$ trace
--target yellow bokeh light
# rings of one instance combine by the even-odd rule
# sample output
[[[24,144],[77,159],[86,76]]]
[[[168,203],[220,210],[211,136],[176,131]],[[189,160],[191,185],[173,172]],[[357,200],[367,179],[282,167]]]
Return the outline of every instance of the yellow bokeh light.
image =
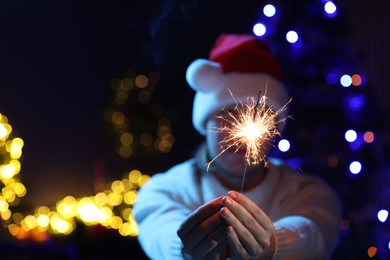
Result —
[[[24,144],[23,140],[20,138],[14,138],[12,142],[10,148],[10,154],[11,158],[15,159],[19,159],[21,157],[22,153],[22,148]]]
[[[101,207],[105,205],[106,205],[108,199],[106,194],[102,192],[99,192],[99,193],[95,195],[94,200],[95,204]]]
[[[129,146],[121,145],[118,151],[118,153],[119,155],[124,158],[129,158],[133,153],[133,149]]]
[[[11,235],[18,239],[31,239],[37,242],[44,242],[51,238],[49,234],[67,235],[75,230],[76,217],[86,225],[100,224],[106,227],[117,229],[121,236],[136,236],[138,232],[137,225],[132,215],[132,205],[136,202],[137,189],[146,183],[150,177],[137,170],[132,170],[121,180],[113,181],[108,187],[105,180],[99,192],[94,196],[79,198],[68,196],[57,202],[54,207],[41,206],[36,208],[34,214],[24,215],[19,212],[12,212],[10,207],[17,205],[20,197],[25,196],[28,190],[15,176],[21,171],[21,163],[19,159],[22,155],[22,149],[25,142],[20,138],[8,139],[12,130],[6,117],[0,114],[0,129],[3,139],[0,140],[0,155],[6,158],[0,165],[0,180],[3,184],[0,195],[0,216],[2,220],[7,221],[7,227]],[[134,141],[134,136],[125,129],[129,123],[128,119],[122,112],[110,110],[104,114],[106,120],[115,124],[117,133],[121,133],[120,140],[123,147],[131,148],[126,152],[132,155],[131,145]],[[170,138],[169,120],[159,122],[161,138]],[[123,81],[114,83],[117,89],[123,91],[133,86],[132,80],[128,79]],[[154,142],[152,134],[145,134],[142,142],[147,145]],[[143,91],[149,96],[149,92]],[[114,214],[119,212],[119,215]]]
[[[124,123],[125,119],[125,117],[123,113],[118,111],[117,111],[113,113],[111,117],[112,122],[116,125],[120,125]]]
[[[111,188],[114,193],[122,193],[125,189],[125,187],[123,183],[122,182],[122,181],[117,180],[113,182],[112,181]]]
[[[159,139],[155,146],[157,147],[155,148],[164,153],[168,153],[171,149],[173,145],[173,143],[168,139]]]
[[[10,203],[11,203],[15,200],[16,196],[12,188],[10,187],[4,187],[2,190],[3,197]]]
[[[123,222],[121,218],[117,216],[115,216],[110,219],[110,224],[111,228],[115,229],[119,229],[122,226]]]
[[[9,133],[5,124],[0,123],[0,139],[6,139],[8,137]]]
[[[58,202],[56,206],[56,208],[58,212],[62,217],[67,218],[72,218],[76,215],[76,211],[77,203],[75,198],[71,196],[68,196],[63,199],[63,200]]]
[[[128,146],[132,144],[134,140],[134,138],[132,134],[128,132],[124,132],[126,133],[121,134],[120,138],[120,142],[124,145]]]
[[[4,165],[0,165],[0,178],[9,179],[13,177],[17,172],[17,170],[13,164],[2,164]]]
[[[124,196],[124,202],[129,205],[133,205],[135,203],[137,195],[137,192],[135,191],[128,191],[130,192],[126,192]]]
[[[140,143],[144,146],[150,146],[153,142],[153,136],[151,134],[147,133],[143,133],[140,138]]]
[[[7,201],[4,197],[0,196],[0,212],[6,212],[8,209],[9,205]]]
[[[141,187],[147,183],[150,179],[150,176],[146,175],[142,175],[139,179],[138,182],[138,186]],[[136,190],[135,192],[137,192]]]
[[[128,98],[128,92],[126,91],[120,90],[116,92],[115,98],[115,102],[119,104],[123,104],[127,102]]]
[[[18,212],[17,212],[13,214],[12,217],[13,221],[17,224],[20,224],[24,217],[23,214],[22,214]]]
[[[38,224],[36,217],[31,215],[29,215],[25,217],[24,221],[25,225],[29,231],[30,230],[35,228],[39,225]]]
[[[138,75],[135,79],[135,83],[138,88],[143,88],[147,87],[147,86],[149,82],[149,81],[147,77],[147,76],[140,74],[142,75]]]
[[[36,213],[39,215],[48,215],[50,213],[50,209],[48,207],[44,206],[41,206],[36,209]]]
[[[37,218],[37,223],[39,227],[44,228],[44,229],[48,227],[50,223],[50,220],[48,216],[46,215],[39,215]]]
[[[122,182],[125,188],[125,191],[129,191],[132,190],[134,185],[131,183],[129,179],[122,179]]]
[[[13,190],[18,197],[22,197],[26,195],[27,191],[25,187],[22,183],[16,182],[18,183],[14,183],[14,185],[12,185]]]
[[[122,195],[117,193],[111,193],[108,195],[108,199],[107,204],[111,206],[117,206],[122,203],[123,199]]]
[[[50,221],[50,225],[53,231],[53,232],[61,234],[69,234],[73,231],[74,227],[74,226],[73,222],[68,221],[61,218],[58,214],[54,214],[51,218]]]
[[[127,221],[131,219],[129,218],[132,218],[132,208],[126,208],[124,209],[123,209],[121,214],[123,219]]]
[[[132,89],[134,85],[133,81],[129,78],[123,78],[120,82],[120,89],[123,90],[130,91],[128,90]]]
[[[162,136],[166,135],[170,135],[171,133],[171,128],[168,126],[162,125],[164,126],[159,126],[157,132],[158,136],[162,137]]]
[[[135,222],[135,221],[124,222],[123,224],[119,230],[119,233],[123,236],[137,236],[138,234],[138,228],[136,223]]]
[[[11,212],[8,208],[7,210],[3,211],[0,210],[1,218],[7,221],[8,220],[11,218]]]
[[[139,170],[132,170],[129,174],[129,179],[133,184],[137,184],[142,174],[141,173]]]

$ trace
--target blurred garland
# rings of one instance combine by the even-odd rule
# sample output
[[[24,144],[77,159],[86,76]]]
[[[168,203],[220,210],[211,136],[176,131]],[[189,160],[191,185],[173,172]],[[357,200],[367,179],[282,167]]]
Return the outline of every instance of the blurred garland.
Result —
[[[24,143],[21,138],[12,136],[12,127],[5,115],[0,114],[0,210],[1,222],[11,235],[18,239],[30,239],[43,242],[48,240],[53,235],[70,235],[76,228],[78,222],[88,226],[95,225],[100,225],[106,228],[117,230],[121,236],[137,236],[138,232],[137,225],[132,215],[132,207],[136,199],[138,189],[151,178],[137,170],[132,170],[124,174],[123,179],[112,181],[101,191],[92,196],[77,198],[70,195],[57,202],[55,206],[38,206],[33,213],[22,213],[17,210],[20,201],[27,193],[27,189],[21,181],[20,175],[21,165],[20,160]],[[158,74],[151,72],[148,76],[142,75],[135,75],[130,73],[121,79],[114,79],[110,86],[116,91],[110,108],[105,111],[104,116],[105,120],[113,126],[116,143],[116,151],[121,157],[126,158],[136,155],[141,150],[147,153],[165,153],[169,152],[174,142],[171,132],[170,119],[161,116],[165,113],[160,105],[145,106],[145,111],[136,113],[127,106],[136,102],[138,110],[140,105],[150,103],[154,89],[154,84],[158,82]],[[137,118],[130,118],[128,111],[137,116]],[[142,121],[142,118],[153,118],[148,121]]]

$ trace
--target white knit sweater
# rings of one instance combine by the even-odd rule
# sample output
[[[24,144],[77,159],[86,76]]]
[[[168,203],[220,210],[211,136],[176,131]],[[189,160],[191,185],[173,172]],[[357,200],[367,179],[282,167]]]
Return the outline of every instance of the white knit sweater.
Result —
[[[256,203],[270,218],[274,224],[276,232],[276,253],[272,259],[304,260],[329,259],[338,241],[340,214],[340,201],[335,192],[323,181],[315,177],[297,173],[283,164],[278,165],[270,161],[267,174],[261,183],[256,187],[242,193]],[[153,175],[150,181],[140,189],[133,211],[139,230],[138,238],[141,246],[147,255],[152,259],[160,260],[183,259],[181,252],[181,242],[176,232],[185,218],[201,205],[221,195],[227,195],[228,189],[221,185],[211,172],[197,172],[195,165],[195,160],[192,159],[173,167],[166,172]]]

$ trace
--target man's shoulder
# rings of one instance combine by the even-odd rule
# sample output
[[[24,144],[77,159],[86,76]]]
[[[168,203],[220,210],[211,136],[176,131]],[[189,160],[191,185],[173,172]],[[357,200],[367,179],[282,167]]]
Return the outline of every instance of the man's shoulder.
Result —
[[[167,180],[176,180],[180,181],[182,179],[187,179],[194,175],[195,170],[195,161],[194,159],[191,159],[184,161],[173,166],[165,171],[159,172],[151,176],[151,180],[160,180],[158,181]]]
[[[288,182],[293,180],[296,182],[304,182],[302,183],[311,182],[315,182],[322,183],[325,181],[321,178],[313,174],[303,172],[299,170],[295,169],[284,161],[279,159],[277,159],[273,158],[269,160],[269,168],[270,174],[272,174],[283,180]]]

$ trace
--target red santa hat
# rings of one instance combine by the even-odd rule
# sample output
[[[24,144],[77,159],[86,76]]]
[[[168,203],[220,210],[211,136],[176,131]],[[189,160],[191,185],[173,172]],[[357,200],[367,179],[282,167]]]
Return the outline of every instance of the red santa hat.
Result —
[[[271,107],[275,110],[282,108],[288,101],[288,93],[281,81],[281,73],[279,65],[266,43],[254,36],[238,34],[222,34],[215,43],[209,54],[209,59],[198,59],[192,62],[187,69],[186,75],[186,79],[190,87],[196,91],[193,106],[193,124],[196,130],[202,135],[206,135],[206,121],[213,115],[225,108],[235,106],[237,101],[244,103],[248,101],[250,97],[256,98],[260,90],[267,98],[267,105]],[[286,114],[285,110],[282,116]]]

